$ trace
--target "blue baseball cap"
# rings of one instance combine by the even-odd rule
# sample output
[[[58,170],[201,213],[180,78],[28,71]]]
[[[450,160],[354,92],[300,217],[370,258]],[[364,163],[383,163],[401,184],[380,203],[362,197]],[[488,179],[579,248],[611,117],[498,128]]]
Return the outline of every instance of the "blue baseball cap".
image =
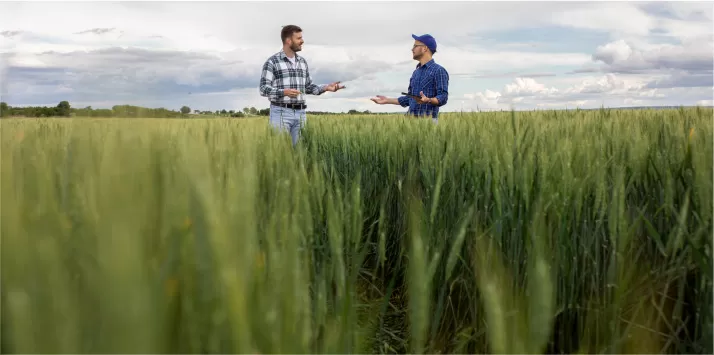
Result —
[[[420,36],[419,36],[412,34],[413,39],[414,39],[423,43],[430,49],[432,53],[436,53],[437,45],[436,40],[431,35],[427,34]]]

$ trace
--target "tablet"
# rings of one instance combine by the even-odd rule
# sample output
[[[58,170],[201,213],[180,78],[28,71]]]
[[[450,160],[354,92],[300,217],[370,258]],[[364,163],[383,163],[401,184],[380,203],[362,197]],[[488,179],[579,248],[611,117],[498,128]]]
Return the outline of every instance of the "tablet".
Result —
[[[403,95],[417,99],[420,99],[421,97],[422,96],[409,94],[405,92],[400,93]]]

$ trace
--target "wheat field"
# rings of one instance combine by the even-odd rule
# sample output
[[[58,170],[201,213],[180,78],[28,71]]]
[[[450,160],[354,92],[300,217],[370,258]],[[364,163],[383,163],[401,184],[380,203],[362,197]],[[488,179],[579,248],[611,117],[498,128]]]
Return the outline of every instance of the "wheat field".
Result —
[[[355,115],[310,117],[299,146],[292,148],[289,137],[269,130],[267,119],[1,119],[1,352],[6,353],[712,353],[712,227],[713,111],[705,107],[667,110],[584,110],[442,114],[439,124],[397,116]]]

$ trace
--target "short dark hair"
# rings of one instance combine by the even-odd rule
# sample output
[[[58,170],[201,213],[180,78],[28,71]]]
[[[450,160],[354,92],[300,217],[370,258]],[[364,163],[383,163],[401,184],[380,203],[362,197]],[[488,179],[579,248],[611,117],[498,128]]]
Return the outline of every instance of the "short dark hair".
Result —
[[[303,31],[302,30],[299,26],[295,25],[287,25],[283,27],[281,31],[281,39],[282,43],[285,43],[286,39],[291,38],[294,33],[298,33]]]

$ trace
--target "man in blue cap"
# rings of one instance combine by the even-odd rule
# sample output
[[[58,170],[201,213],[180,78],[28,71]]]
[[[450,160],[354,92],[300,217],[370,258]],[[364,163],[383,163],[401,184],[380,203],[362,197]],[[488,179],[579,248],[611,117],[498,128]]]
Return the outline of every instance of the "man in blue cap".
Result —
[[[397,98],[390,98],[379,95],[371,100],[379,105],[388,104],[399,105],[403,107],[409,107],[408,113],[415,116],[431,116],[434,123],[438,122],[439,109],[447,103],[448,99],[448,93],[449,75],[445,68],[435,62],[432,57],[436,52],[437,48],[436,40],[429,34],[418,36],[411,34],[415,41],[412,49],[413,59],[420,61],[411,77],[407,94],[412,95],[414,97],[405,95]]]

